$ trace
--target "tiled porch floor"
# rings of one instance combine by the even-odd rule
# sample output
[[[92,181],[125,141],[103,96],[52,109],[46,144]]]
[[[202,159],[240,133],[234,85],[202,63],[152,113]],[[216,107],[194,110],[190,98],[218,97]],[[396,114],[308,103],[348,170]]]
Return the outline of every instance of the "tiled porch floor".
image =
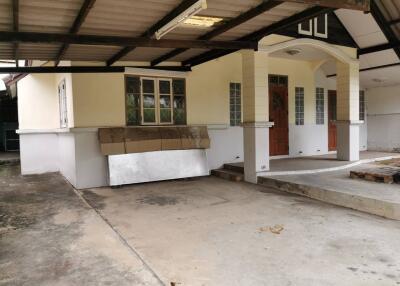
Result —
[[[300,171],[305,170],[312,170],[327,169],[339,167],[343,167],[352,163],[347,161],[342,161],[336,160],[336,154],[327,154],[329,155],[313,156],[293,158],[273,159],[270,162],[270,172]],[[364,151],[360,153],[360,160],[366,160],[382,158],[387,157],[400,157],[400,153],[377,152],[373,151]],[[232,165],[243,167],[243,162],[229,164]]]

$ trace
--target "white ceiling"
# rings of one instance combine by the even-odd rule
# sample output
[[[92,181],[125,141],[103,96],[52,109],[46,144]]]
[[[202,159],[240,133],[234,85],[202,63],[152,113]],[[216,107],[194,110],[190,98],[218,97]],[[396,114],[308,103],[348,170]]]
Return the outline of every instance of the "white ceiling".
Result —
[[[364,12],[351,10],[340,9],[335,11],[336,14],[360,48],[369,47],[389,42],[374,19],[371,14],[365,14]],[[360,73],[360,85],[364,88],[368,88],[393,85],[400,85],[400,66],[393,67],[376,70],[364,71]],[[391,64],[400,62],[400,61],[393,49],[386,50],[360,56],[360,69],[362,69]],[[381,82],[376,82],[380,80]]]

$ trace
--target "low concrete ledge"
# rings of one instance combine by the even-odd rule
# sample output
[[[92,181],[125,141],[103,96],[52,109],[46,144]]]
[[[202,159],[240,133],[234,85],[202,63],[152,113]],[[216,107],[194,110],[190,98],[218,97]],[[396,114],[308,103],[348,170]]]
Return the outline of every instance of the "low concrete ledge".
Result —
[[[378,199],[342,191],[308,185],[285,181],[280,179],[265,177],[259,177],[258,182],[260,185],[276,189],[282,191],[303,196],[336,205],[376,215],[395,220],[400,220],[400,202],[396,202]]]
[[[330,172],[343,170],[352,168],[362,164],[366,164],[374,162],[384,161],[394,159],[400,158],[400,155],[391,155],[393,156],[388,156],[368,159],[364,159],[346,164],[345,165],[328,168],[316,169],[305,170],[285,171],[272,171],[266,172],[266,173],[262,175],[268,177],[276,176],[297,175],[314,174]]]

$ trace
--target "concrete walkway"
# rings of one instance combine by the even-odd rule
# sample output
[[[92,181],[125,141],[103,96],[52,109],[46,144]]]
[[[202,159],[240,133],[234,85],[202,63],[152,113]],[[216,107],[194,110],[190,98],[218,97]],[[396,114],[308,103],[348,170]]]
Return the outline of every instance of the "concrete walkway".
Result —
[[[211,177],[136,185],[117,189],[101,188],[77,192],[58,174],[22,177],[15,166],[2,167],[0,173],[0,285],[112,285],[243,286],[277,285],[316,286],[387,286],[400,284],[400,256],[396,254],[400,246],[400,223],[318,202],[307,198],[276,192],[264,187],[242,183],[234,183]]]
[[[21,177],[17,166],[0,166],[0,285],[39,285],[43,286],[68,285],[162,285],[154,274],[132,250],[94,210],[84,203],[69,184],[59,174]]]
[[[235,183],[211,177],[195,179],[128,186],[116,190],[108,188],[85,190],[83,194],[87,201],[101,213],[142,256],[168,286],[171,281],[183,286],[215,285],[250,286],[269,285],[323,286],[328,285],[357,286],[395,285],[400,282],[400,256],[394,254],[400,247],[399,235],[400,223],[346,209],[325,204],[305,198],[272,191],[263,187],[244,183]]]

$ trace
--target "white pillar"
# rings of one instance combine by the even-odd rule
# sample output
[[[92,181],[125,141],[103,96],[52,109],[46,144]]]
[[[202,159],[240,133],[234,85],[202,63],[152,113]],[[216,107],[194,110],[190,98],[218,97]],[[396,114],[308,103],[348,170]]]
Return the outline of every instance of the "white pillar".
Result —
[[[244,146],[244,165],[245,181],[253,183],[257,183],[257,177],[263,173],[269,170],[269,129],[273,124],[268,121],[269,117],[268,86],[268,54],[264,52],[247,51],[243,51],[242,55],[243,87],[243,124]]]
[[[337,123],[336,121],[337,129],[337,157],[339,160],[350,161],[355,161],[359,160],[359,126],[361,122],[359,120],[359,67],[358,62],[347,64],[348,63],[337,62]]]

